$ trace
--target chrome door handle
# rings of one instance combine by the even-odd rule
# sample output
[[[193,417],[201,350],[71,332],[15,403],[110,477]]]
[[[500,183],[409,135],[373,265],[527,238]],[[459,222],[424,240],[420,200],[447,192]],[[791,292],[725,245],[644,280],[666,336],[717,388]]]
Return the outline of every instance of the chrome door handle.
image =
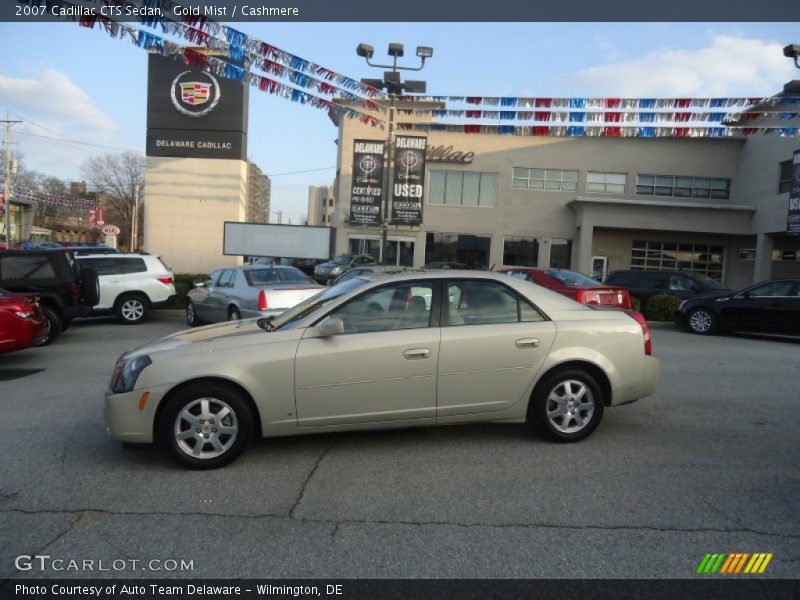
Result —
[[[423,359],[430,357],[430,349],[411,349],[404,352],[403,355],[406,359],[412,360]]]
[[[517,348],[523,349],[524,348],[538,347],[540,344],[540,340],[536,338],[523,338],[516,340],[515,344]]]

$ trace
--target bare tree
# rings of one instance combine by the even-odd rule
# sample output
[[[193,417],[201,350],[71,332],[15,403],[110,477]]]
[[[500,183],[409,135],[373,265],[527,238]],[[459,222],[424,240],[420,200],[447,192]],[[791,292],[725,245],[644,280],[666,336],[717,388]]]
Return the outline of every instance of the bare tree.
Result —
[[[82,174],[92,189],[97,191],[99,204],[105,201],[114,214],[113,217],[121,222],[113,223],[120,227],[126,239],[130,234],[137,186],[139,191],[139,199],[143,198],[145,174],[145,159],[143,155],[129,151],[118,154],[108,154],[91,157],[82,167]],[[141,218],[142,212],[138,212]]]

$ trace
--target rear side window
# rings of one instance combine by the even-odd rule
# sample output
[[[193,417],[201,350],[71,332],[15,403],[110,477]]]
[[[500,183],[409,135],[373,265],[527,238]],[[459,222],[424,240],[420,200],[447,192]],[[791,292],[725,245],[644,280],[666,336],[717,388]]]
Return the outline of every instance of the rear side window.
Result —
[[[12,281],[13,280],[46,280],[55,279],[56,275],[53,265],[48,256],[7,256],[0,259],[0,279]]]
[[[80,259],[78,262],[83,266],[96,269],[98,276],[118,274],[122,272],[121,266],[118,264],[117,259],[109,257],[97,258]]]
[[[145,261],[140,258],[118,258],[113,260],[118,261],[119,267],[121,272],[127,274],[146,272],[147,268]]]
[[[489,324],[538,321],[544,320],[543,316],[532,306],[510,289],[496,282],[476,281],[451,281],[448,286],[449,314],[449,325],[453,326]]]

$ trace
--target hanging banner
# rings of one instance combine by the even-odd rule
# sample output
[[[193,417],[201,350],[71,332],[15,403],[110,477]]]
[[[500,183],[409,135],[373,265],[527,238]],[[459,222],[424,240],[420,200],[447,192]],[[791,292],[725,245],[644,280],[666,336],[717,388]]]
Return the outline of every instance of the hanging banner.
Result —
[[[383,199],[384,167],[384,158],[385,142],[372,140],[354,140],[353,166],[350,205],[350,226],[379,227],[382,222],[381,208]]]
[[[787,228],[786,233],[789,235],[796,235],[800,236],[800,150],[794,151],[791,175],[792,176],[787,219]]]
[[[418,225],[422,223],[422,204],[423,200],[427,138],[423,137],[398,136],[395,140],[394,159],[394,169],[391,206],[392,210],[391,220],[392,224],[407,225]]]

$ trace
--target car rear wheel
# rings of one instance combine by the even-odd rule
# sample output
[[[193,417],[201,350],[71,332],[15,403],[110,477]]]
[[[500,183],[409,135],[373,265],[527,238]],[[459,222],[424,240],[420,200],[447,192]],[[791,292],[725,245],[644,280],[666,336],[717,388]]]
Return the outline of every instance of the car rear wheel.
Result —
[[[227,465],[241,454],[252,436],[253,428],[253,419],[249,406],[240,393],[223,385],[197,383],[184,388],[170,400],[162,415],[159,428],[159,440],[167,449],[175,461],[184,466],[195,469],[212,469]]]
[[[602,418],[604,406],[604,398],[600,387],[592,376],[579,369],[566,369],[552,374],[537,385],[533,395],[531,409],[529,413],[529,422],[553,440],[563,442],[573,442],[581,440],[590,435],[599,424]]]
[[[41,305],[41,309],[47,321],[47,328],[48,330],[46,336],[40,345],[47,345],[56,339],[63,332],[63,320],[57,311],[50,307],[45,305]]]
[[[228,313],[228,320],[231,321],[237,321],[241,320],[241,315],[238,308],[234,306],[233,306],[229,308]]]
[[[715,314],[710,309],[703,307],[693,309],[688,315],[687,324],[692,332],[702,335],[707,335],[712,333],[716,330],[717,324],[717,320]]]
[[[119,319],[126,324],[137,324],[142,322],[146,317],[149,311],[149,303],[146,298],[138,294],[125,295],[118,299],[116,305],[116,312]]]

